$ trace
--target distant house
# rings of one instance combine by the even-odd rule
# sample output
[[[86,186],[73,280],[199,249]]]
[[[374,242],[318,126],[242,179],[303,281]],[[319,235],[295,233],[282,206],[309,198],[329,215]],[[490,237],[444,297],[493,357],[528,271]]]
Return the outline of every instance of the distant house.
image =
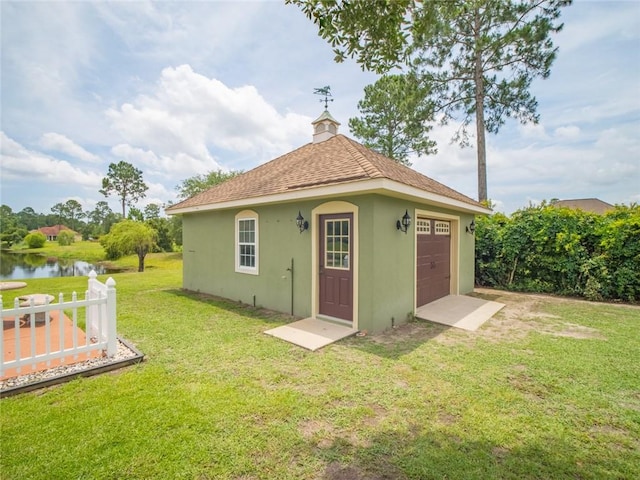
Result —
[[[43,233],[48,241],[57,241],[58,234],[62,231],[68,231],[74,234],[74,238],[77,240],[79,236],[77,233],[64,225],[55,225],[53,226],[41,227],[36,231]]]
[[[557,200],[553,201],[551,205],[558,207],[568,208],[576,210],[581,210],[602,215],[611,210],[614,209],[614,206],[596,198],[589,198],[585,199],[579,199]]]
[[[480,203],[412,169],[402,165],[338,133],[339,123],[326,111],[312,123],[314,128],[313,141],[167,209],[168,215],[181,214],[183,219],[183,287],[188,290],[211,294],[307,318],[331,320],[346,324],[354,329],[378,332],[405,322],[415,314],[417,308],[444,296],[471,293],[474,287],[474,217],[492,212]]]

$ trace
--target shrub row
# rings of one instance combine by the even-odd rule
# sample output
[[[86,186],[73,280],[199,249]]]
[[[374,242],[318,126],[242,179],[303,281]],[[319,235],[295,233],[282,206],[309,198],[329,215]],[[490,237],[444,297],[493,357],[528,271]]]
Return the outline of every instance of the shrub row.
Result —
[[[499,213],[476,219],[476,259],[475,272],[477,285],[523,291],[579,296],[592,300],[619,300],[637,303],[640,299],[640,205],[619,206],[604,215],[558,207],[545,203],[516,211],[509,217]]]

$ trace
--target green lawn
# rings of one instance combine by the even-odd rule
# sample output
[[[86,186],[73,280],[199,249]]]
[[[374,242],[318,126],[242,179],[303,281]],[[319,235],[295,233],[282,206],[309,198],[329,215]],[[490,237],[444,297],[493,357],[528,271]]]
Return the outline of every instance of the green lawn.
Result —
[[[103,248],[98,241],[79,241],[67,246],[61,246],[56,242],[46,241],[43,248],[29,249],[24,245],[15,246],[12,251],[23,253],[31,253],[44,255],[48,257],[53,257],[65,259],[77,259],[92,263],[105,260],[105,253]]]
[[[633,479],[640,475],[640,308],[495,292],[489,294],[508,306],[476,334],[424,323],[412,323],[379,336],[354,337],[312,353],[263,334],[264,330],[288,322],[288,318],[182,291],[179,255],[149,256],[147,272],[115,274],[118,292],[118,332],[147,354],[146,362],[119,371],[1,400],[0,466],[3,479],[349,479]],[[30,280],[28,289],[51,292],[84,291],[85,278]]]

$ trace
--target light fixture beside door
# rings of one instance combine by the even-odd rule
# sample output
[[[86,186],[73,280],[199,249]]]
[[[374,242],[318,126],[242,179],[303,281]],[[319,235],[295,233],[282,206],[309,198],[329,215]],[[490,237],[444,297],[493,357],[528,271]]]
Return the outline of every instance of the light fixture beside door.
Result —
[[[408,210],[406,210],[404,215],[402,216],[401,220],[397,220],[396,225],[397,230],[399,230],[405,233],[406,234],[411,224],[411,217],[408,213]]]
[[[301,233],[309,228],[309,221],[305,220],[301,213],[301,211],[300,210],[296,219],[296,224],[299,229],[300,233]]]

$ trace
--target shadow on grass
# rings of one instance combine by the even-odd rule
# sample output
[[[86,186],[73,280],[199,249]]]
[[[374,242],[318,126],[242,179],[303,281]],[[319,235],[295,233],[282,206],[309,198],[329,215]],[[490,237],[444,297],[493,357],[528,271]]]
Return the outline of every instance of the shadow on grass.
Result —
[[[449,331],[452,327],[421,320],[416,320],[387,330],[381,334],[348,337],[335,343],[337,345],[341,345],[368,353],[391,359],[397,359],[412,352],[424,344]],[[266,324],[285,324],[301,319],[284,313],[242,303],[208,294],[181,289],[168,289],[167,293],[180,297],[208,304],[224,311],[251,318],[259,319]]]
[[[363,445],[353,445],[348,439],[336,438],[330,444],[312,446],[327,465],[322,477],[326,480],[441,479],[445,478],[460,479],[480,479],[497,478],[501,479],[578,478],[601,478],[611,475],[615,478],[626,471],[622,461],[613,460],[607,465],[590,463],[589,459],[576,457],[573,445],[561,438],[535,438],[532,443],[509,449],[484,439],[463,439],[442,430],[422,432],[415,426],[416,433],[381,432]]]
[[[467,294],[465,294],[471,297],[477,298],[489,301],[495,301],[499,302],[504,301],[504,295],[503,295],[496,293],[495,294],[491,293],[475,291]]]
[[[432,341],[437,337],[449,331],[453,327],[421,320],[410,322],[388,330],[380,334],[372,335],[364,337],[352,337],[344,341],[344,345],[350,346],[367,353],[372,354],[391,359],[397,359],[412,352],[426,343]]]
[[[353,336],[339,341],[334,344],[357,349],[367,353],[391,359],[397,359],[409,353],[451,329],[449,326],[419,320],[407,323],[375,335]],[[287,314],[230,300],[212,295],[180,289],[168,289],[167,293],[211,305],[224,311],[252,318],[260,319],[266,324],[285,324],[301,319]]]
[[[271,310],[238,302],[208,294],[181,289],[170,289],[165,291],[173,295],[208,304],[225,311],[252,318],[258,318],[269,324],[274,323],[286,323],[300,319],[284,313]]]

